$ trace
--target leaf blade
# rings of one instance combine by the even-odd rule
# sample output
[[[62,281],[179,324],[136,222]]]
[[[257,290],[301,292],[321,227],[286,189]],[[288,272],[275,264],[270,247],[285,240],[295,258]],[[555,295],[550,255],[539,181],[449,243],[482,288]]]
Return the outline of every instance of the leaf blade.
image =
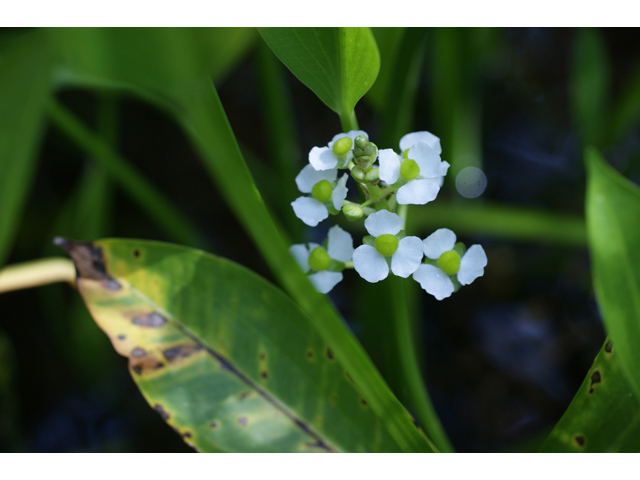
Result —
[[[598,151],[590,146],[585,153],[588,175],[586,206],[586,214],[589,245],[593,266],[593,275],[596,294],[604,319],[608,333],[618,349],[622,368],[634,389],[636,394],[640,394],[640,374],[636,368],[640,363],[640,352],[636,347],[640,339],[640,252],[637,247],[640,243],[640,229],[637,224],[637,220],[640,216],[640,190],[605,163]]]
[[[372,32],[367,28],[274,28],[259,28],[260,33],[265,41],[276,55],[299,80],[309,88],[331,109],[342,117],[350,115],[359,99],[371,88],[378,74],[380,65],[380,56]]]
[[[109,239],[88,244],[64,243],[76,262],[79,274],[78,287],[95,319],[107,333],[118,352],[129,357],[132,375],[150,403],[187,441],[202,450],[220,449],[230,451],[399,451],[397,445],[359,395],[340,363],[316,332],[307,316],[286,296],[263,279],[234,263],[188,248],[154,242]]]

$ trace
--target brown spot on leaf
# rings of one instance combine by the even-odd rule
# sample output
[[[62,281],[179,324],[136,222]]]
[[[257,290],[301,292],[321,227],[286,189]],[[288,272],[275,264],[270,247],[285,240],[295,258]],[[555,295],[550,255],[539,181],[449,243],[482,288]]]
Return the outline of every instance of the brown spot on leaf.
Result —
[[[139,249],[134,249],[133,254],[135,258],[139,258],[140,257],[140,253]]]
[[[586,440],[584,436],[582,435],[575,435],[573,439],[576,445],[580,448],[584,447]]]
[[[219,425],[220,424],[216,421],[212,421],[209,425],[210,427],[214,429],[218,427]]]
[[[157,404],[155,405],[154,405],[153,409],[158,412],[162,419],[166,421],[170,418],[170,414],[164,409],[162,405],[158,404]]]
[[[604,347],[605,352],[607,353],[611,353],[613,348],[613,346],[611,340],[610,340],[608,341],[607,341]]]
[[[268,375],[269,376],[267,371],[261,371],[260,373],[260,377],[264,380],[268,379]]]
[[[328,360],[331,361],[335,360],[334,359],[334,355],[332,351],[329,347],[327,347],[325,352]]]
[[[237,421],[239,425],[244,426],[246,426],[248,422],[247,418],[245,417],[239,417]]]
[[[104,262],[102,249],[89,242],[79,242],[60,237],[54,237],[53,244],[65,250],[72,258],[75,265],[78,278],[98,280],[109,280],[110,278],[107,274]]]
[[[315,358],[315,354],[313,350],[312,349],[308,349],[306,353],[306,355],[307,359],[312,360]]]
[[[336,394],[332,394],[330,397],[330,402],[334,404],[336,404],[338,402],[338,398]]]
[[[156,370],[164,367],[164,363],[160,362],[159,359],[141,349],[137,349],[139,350],[138,354],[142,353],[141,357],[132,355],[129,357],[129,361],[131,369],[136,373],[140,375],[146,370]]]
[[[186,358],[199,351],[203,350],[203,347],[201,345],[193,343],[194,344],[185,344],[170,348],[163,351],[163,355],[167,361],[171,362]]]
[[[248,397],[252,392],[250,391],[245,391],[241,392],[237,395],[238,399],[242,400]]]
[[[146,355],[146,351],[141,348],[137,347],[130,352],[130,356],[137,358],[143,357]]]
[[[152,312],[146,315],[134,317],[132,320],[132,324],[144,327],[160,327],[166,324],[167,320],[159,314],[155,312]]]
[[[104,280],[101,282],[104,287],[109,290],[114,291],[120,290],[122,288],[120,284],[116,281],[112,279],[106,279],[108,280]]]
[[[593,394],[594,393],[594,389],[596,385],[602,382],[602,376],[599,370],[595,370],[592,374],[590,378],[590,383],[589,394]]]
[[[117,338],[120,340],[125,340],[126,338],[126,336],[121,334],[120,336],[119,334]]]
[[[266,360],[266,356],[267,357],[265,352],[260,352],[259,355],[259,360],[263,361]]]
[[[360,401],[361,406],[365,407],[365,409],[368,405],[366,401],[367,400],[365,400],[361,398]]]

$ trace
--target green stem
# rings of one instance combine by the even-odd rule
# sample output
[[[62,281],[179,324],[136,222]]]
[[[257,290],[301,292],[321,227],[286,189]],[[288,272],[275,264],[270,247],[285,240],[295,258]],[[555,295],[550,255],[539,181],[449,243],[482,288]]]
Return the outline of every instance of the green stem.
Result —
[[[403,384],[407,387],[409,399],[416,411],[419,422],[439,450],[443,452],[453,452],[454,450],[442,426],[433,406],[421,373],[419,367],[412,335],[411,321],[407,305],[407,300],[402,279],[394,277],[390,281],[394,308],[393,317],[397,346],[395,350],[399,356],[399,361],[401,368],[400,372],[403,377]]]
[[[112,151],[102,139],[94,134],[52,97],[47,106],[47,111],[52,122],[81,148],[87,152],[91,158],[104,167],[109,174],[123,189],[164,231],[167,236],[177,242],[202,248],[207,246],[208,242],[174,205],[152,184],[142,175],[122,158]]]
[[[381,190],[377,196],[371,198],[360,205],[360,207],[364,208],[384,198],[395,191],[395,187],[394,186],[390,186]]]
[[[349,113],[344,113],[340,114],[340,119],[342,130],[346,133],[352,130],[359,130],[358,122],[356,117],[355,110],[353,110]]]

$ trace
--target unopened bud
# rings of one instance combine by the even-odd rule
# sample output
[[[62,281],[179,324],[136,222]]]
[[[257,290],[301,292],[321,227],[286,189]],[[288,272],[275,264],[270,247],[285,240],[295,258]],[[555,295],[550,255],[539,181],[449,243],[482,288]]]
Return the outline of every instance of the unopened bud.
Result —
[[[379,179],[379,170],[378,168],[374,168],[369,171],[365,174],[365,181],[368,183],[374,183],[378,181]]]
[[[342,210],[345,216],[348,220],[353,221],[360,219],[363,215],[363,210],[360,206],[352,204],[347,204],[343,206]]]
[[[357,181],[361,183],[365,183],[365,177],[366,175],[364,170],[359,166],[354,166],[351,171],[351,174],[353,178]]]

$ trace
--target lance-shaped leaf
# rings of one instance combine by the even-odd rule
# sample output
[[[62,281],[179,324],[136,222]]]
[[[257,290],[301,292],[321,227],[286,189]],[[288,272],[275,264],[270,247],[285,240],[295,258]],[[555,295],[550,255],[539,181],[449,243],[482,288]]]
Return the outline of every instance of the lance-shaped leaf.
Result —
[[[584,155],[588,170],[588,179],[586,201],[586,215],[589,246],[593,267],[593,276],[596,295],[601,309],[607,330],[618,351],[620,364],[636,393],[640,395],[640,323],[640,222],[640,190],[605,163],[598,151],[589,147]]]
[[[35,32],[13,40],[0,51],[0,266],[7,256],[20,221],[20,214],[28,194],[32,178],[35,172],[38,145],[44,118],[44,106],[49,94],[51,58],[48,46],[40,32]]]
[[[640,404],[620,366],[618,352],[612,341],[607,340],[595,360],[585,379],[566,412],[542,446],[541,452],[640,452]]]
[[[118,352],[128,357],[131,374],[150,405],[193,447],[202,451],[328,452],[345,451],[399,451],[397,445],[359,394],[349,375],[315,330],[309,318],[280,290],[248,270],[232,262],[192,249],[163,243],[113,239],[81,244],[57,238],[56,243],[69,251],[75,262],[78,274],[77,285],[94,319],[107,334]]]
[[[349,116],[358,100],[368,91],[376,79],[380,66],[380,57],[374,37],[369,28],[356,28],[337,27],[333,28],[260,28],[260,34],[275,54],[300,81],[308,87],[331,109],[342,117]]]

